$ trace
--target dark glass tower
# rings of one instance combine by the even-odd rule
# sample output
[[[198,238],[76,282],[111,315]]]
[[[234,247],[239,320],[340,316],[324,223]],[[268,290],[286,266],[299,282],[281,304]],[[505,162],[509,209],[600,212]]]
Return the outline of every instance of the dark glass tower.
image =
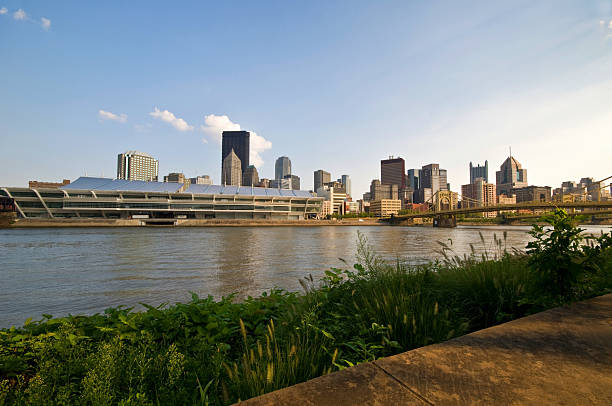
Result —
[[[405,162],[403,158],[390,158],[386,160],[381,160],[381,184],[397,184],[399,189],[403,189],[406,185],[406,181]]]
[[[488,162],[486,159],[483,167],[478,164],[477,166],[473,166],[473,165],[471,161],[469,165],[470,173],[470,183],[475,183],[476,178],[483,178],[486,183],[488,183],[489,182],[488,177]]]
[[[249,159],[250,143],[250,133],[247,131],[223,131],[222,136],[222,153],[221,162],[223,167],[223,161],[226,157],[233,150],[240,160],[242,168],[242,172],[243,176],[250,163]]]

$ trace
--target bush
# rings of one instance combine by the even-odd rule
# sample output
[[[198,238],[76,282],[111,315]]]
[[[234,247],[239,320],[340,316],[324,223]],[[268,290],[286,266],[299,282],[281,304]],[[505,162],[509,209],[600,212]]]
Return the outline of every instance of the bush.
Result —
[[[534,225],[529,234],[535,239],[527,244],[527,252],[529,256],[529,264],[538,281],[539,289],[550,297],[559,297],[568,300],[576,297],[581,288],[578,283],[593,277],[596,273],[601,272],[602,258],[609,254],[611,234],[602,234],[599,238],[583,235],[583,229],[577,227],[574,220],[563,209],[558,209],[552,214],[542,218],[549,226]]]

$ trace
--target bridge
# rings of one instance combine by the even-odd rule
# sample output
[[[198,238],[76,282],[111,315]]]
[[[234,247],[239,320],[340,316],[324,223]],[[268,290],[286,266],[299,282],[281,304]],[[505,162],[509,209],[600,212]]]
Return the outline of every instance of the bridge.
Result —
[[[541,216],[542,212],[549,212],[559,208],[566,209],[571,216],[582,215],[588,216],[612,214],[612,199],[602,200],[600,190],[612,186],[612,184],[599,187],[595,193],[596,201],[588,201],[586,196],[566,195],[557,200],[551,201],[534,201],[506,204],[479,205],[475,200],[462,196],[462,200],[468,207],[453,208],[454,204],[460,195],[454,192],[446,191],[439,191],[428,200],[429,210],[412,212],[393,216],[382,219],[393,224],[399,224],[416,218],[432,218],[434,227],[456,227],[456,219],[458,215],[481,213],[510,213],[514,214],[508,217],[514,219],[536,218]],[[612,175],[596,183],[602,182],[612,177]]]

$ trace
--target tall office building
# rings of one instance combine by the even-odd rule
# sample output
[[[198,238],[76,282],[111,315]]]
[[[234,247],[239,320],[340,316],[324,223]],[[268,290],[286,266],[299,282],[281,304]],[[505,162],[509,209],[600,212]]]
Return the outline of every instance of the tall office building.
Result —
[[[428,164],[430,165],[423,166],[420,172],[421,173],[420,180],[420,188],[428,188],[432,189],[432,194],[434,194],[440,190],[448,190],[447,177],[447,171],[444,169],[440,169],[439,164]]]
[[[509,156],[502,164],[499,171],[496,172],[496,191],[497,195],[504,194],[508,196],[514,193],[511,189],[527,187],[528,186],[527,179],[527,170],[522,168],[521,164],[513,157]]]
[[[340,179],[341,179],[341,183],[342,183],[345,190],[346,190],[346,194],[348,197],[352,197],[352,191],[351,184],[351,180],[349,175],[342,175]]]
[[[286,175],[291,175],[291,162],[289,158],[285,156],[277,158],[275,165],[275,179],[278,180],[285,178]]]
[[[246,169],[243,175],[242,180],[242,185],[245,186],[257,186],[259,183],[259,179],[258,172],[255,166],[251,165],[249,165]]]
[[[439,168],[439,164],[430,164],[422,167],[420,171],[419,181],[419,188],[415,191],[414,200],[417,203],[424,203],[432,200],[438,191],[445,191],[449,190],[449,185],[447,181],[447,170]]]
[[[420,182],[421,170],[419,169],[409,169],[407,172],[407,186],[413,190],[413,191],[417,190],[420,186]]]
[[[232,149],[240,161],[243,174],[246,169],[250,164],[249,156],[250,152],[250,133],[247,131],[223,131],[222,136],[222,155],[221,159],[223,168],[223,163],[225,159],[230,153]]]
[[[398,188],[401,189],[405,188],[406,184],[406,179],[405,162],[403,158],[395,158],[391,157],[385,160],[381,160],[381,184],[394,184],[398,185]]]
[[[477,166],[473,166],[472,162],[469,163],[470,179],[470,184],[474,183],[477,178],[482,178],[486,184],[487,183],[489,182],[488,173],[488,162],[486,159],[483,167],[478,164]]]
[[[151,181],[158,181],[158,160],[155,159],[149,154],[132,150],[118,155],[117,168],[117,179]]]
[[[325,184],[329,183],[331,181],[331,177],[330,173],[320,169],[314,172],[314,178],[313,191],[316,192]]]
[[[222,172],[222,185],[230,185],[239,186],[241,185],[242,177],[241,161],[232,148],[223,161]]]

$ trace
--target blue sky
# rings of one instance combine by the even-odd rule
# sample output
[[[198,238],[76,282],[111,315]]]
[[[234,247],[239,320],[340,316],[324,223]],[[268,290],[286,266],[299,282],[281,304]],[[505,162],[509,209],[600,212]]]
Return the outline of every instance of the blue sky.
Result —
[[[303,189],[312,187],[314,169],[330,170],[334,179],[348,173],[353,179],[353,194],[358,198],[380,174],[379,161],[391,155],[404,157],[408,169],[435,162],[447,169],[453,191],[468,181],[468,163],[489,161],[491,179],[512,146],[513,155],[528,169],[529,184],[557,186],[561,181],[612,175],[612,1],[513,1],[501,2],[273,1],[181,2],[92,2],[0,0],[0,185],[20,186],[32,179],[51,181],[85,175],[115,177],[117,153],[133,149],[148,152],[160,160],[160,175],[179,170],[190,176],[209,173],[216,182],[220,177],[219,128],[240,128],[255,132],[257,162],[261,177],[273,177],[275,158],[284,155],[291,157],[294,174],[301,176]]]

